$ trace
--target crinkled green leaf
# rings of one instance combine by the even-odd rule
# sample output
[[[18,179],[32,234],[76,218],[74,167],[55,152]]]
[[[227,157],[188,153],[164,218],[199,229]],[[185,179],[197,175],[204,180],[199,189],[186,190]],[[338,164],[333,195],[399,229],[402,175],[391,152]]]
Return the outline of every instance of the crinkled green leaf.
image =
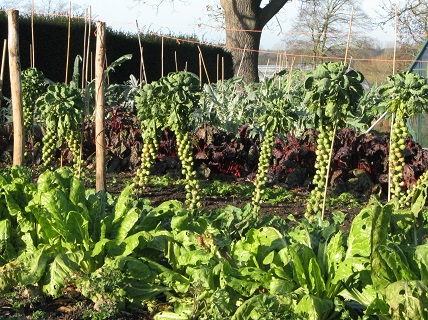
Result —
[[[421,278],[421,280],[425,282],[426,284],[428,281],[428,244],[424,244],[416,247],[414,255],[414,259],[417,264],[418,265]]]
[[[399,281],[389,284],[385,291],[385,301],[389,304],[390,308],[389,313],[393,319],[427,319],[428,315],[428,311],[426,307],[428,303],[428,287],[422,282],[413,280],[415,281]]]
[[[62,294],[62,290],[65,285],[67,280],[71,279],[80,269],[79,263],[84,257],[83,253],[79,252],[72,253],[64,254],[59,254],[55,255],[53,261],[49,263],[48,267],[41,282],[43,290],[45,293],[53,297],[58,297]]]
[[[349,233],[347,241],[347,249],[345,258],[353,257],[354,256],[369,257],[371,253],[371,240],[372,220],[372,216],[371,207],[366,207],[353,219]]]
[[[323,294],[325,290],[325,282],[318,263],[315,257],[310,259],[308,268],[308,272],[310,283],[310,292],[319,297],[321,297]]]
[[[66,218],[66,223],[65,228],[66,232],[66,236],[65,240],[74,246],[71,247],[76,249],[79,245],[83,245],[85,249],[89,249],[90,242],[88,228],[88,221],[79,213],[75,211],[70,211]]]
[[[333,301],[328,299],[322,299],[312,295],[308,294],[303,296],[296,306],[294,312],[305,319],[312,320],[327,319],[329,314],[333,311],[334,307]]]
[[[387,240],[391,215],[393,210],[392,204],[383,205],[379,203],[375,203],[371,206],[372,212],[371,249],[371,260],[372,280],[375,287],[380,290],[384,290],[388,284],[396,281],[393,271],[390,268],[384,258],[385,249],[387,246]]]

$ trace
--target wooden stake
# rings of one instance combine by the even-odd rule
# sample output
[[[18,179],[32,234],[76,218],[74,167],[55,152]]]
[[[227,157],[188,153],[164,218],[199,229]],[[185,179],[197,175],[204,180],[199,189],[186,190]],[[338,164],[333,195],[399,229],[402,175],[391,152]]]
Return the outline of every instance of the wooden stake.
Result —
[[[161,42],[161,77],[165,76],[164,75],[164,37],[162,37]]]
[[[84,30],[83,47],[82,64],[81,77],[82,84],[81,86],[83,91],[86,87],[85,77],[86,71],[86,55],[87,47],[86,49],[87,39],[87,8],[85,11],[85,25]]]
[[[94,67],[94,60],[93,53],[91,50],[90,55],[90,78],[91,80],[94,79],[94,74],[93,76],[94,69],[93,71]]]
[[[65,82],[66,85],[68,82],[68,75],[69,63],[70,47],[71,29],[71,0],[69,2],[68,25],[68,39],[67,46],[66,63]]]
[[[398,38],[398,17],[397,6],[396,4],[395,13],[395,39],[394,43],[393,64],[393,68],[392,72],[393,76],[395,74],[396,60],[397,38]],[[389,202],[391,199],[391,192],[392,180],[391,167],[392,166],[388,165],[388,193],[387,198]],[[393,152],[393,150],[391,150],[392,138],[392,130],[394,123],[395,119],[395,115],[396,114],[392,113],[390,124],[390,135],[389,144],[390,148],[389,153]]]
[[[139,45],[140,51],[140,89],[142,86],[143,80],[144,78],[144,82],[147,83],[147,78],[146,74],[144,61],[143,54],[143,48],[141,43],[140,32],[138,22],[136,19],[137,32]]]
[[[246,50],[246,45],[243,50],[243,53],[241,59],[240,64],[238,68],[237,75],[238,78],[239,76],[239,75],[243,61],[245,56]]]
[[[7,43],[7,39],[4,39],[2,54],[2,60],[0,70],[0,107],[1,109],[3,95],[2,94],[3,83],[4,77],[4,68],[6,56]]]
[[[199,58],[199,73],[200,87],[202,87],[202,61],[201,54],[200,52],[198,56]]]
[[[210,84],[211,84],[208,72],[206,66],[205,62],[204,61],[203,55],[199,45],[198,44],[198,49],[199,51],[202,64],[207,78],[207,82]]]
[[[176,72],[178,72],[178,64],[177,57],[177,53],[178,52],[174,51],[175,64]]]
[[[98,21],[97,26],[96,47],[95,80],[95,130],[96,152],[96,190],[97,192],[106,190],[106,186],[105,175],[106,171],[105,164],[105,147],[106,143],[105,138],[104,125],[105,109],[104,111],[105,97],[104,68],[105,64],[105,53],[106,49],[105,44],[105,23]]]
[[[224,73],[225,68],[224,57],[222,57],[222,82],[224,82],[224,77],[225,71]]]
[[[85,76],[85,83],[88,83],[88,74],[89,70],[88,66],[89,62],[90,44],[91,35],[92,19],[92,14],[91,5],[89,8],[89,13],[88,30],[87,49],[86,63],[85,70],[86,71]],[[92,75],[91,78],[92,80]]]
[[[352,27],[353,18],[354,14],[354,6],[352,6],[351,15],[349,25],[348,37],[347,40],[345,53],[344,62],[346,63],[348,55],[349,48],[351,35]]]
[[[32,4],[31,21],[31,34],[32,38],[31,49],[31,62],[30,66],[33,68],[35,68],[35,49],[34,30],[34,0],[32,0]]]
[[[29,49],[30,53],[29,51],[30,57],[30,67],[34,66],[33,65],[32,54],[32,44],[30,44]]]
[[[19,10],[8,10],[8,40],[9,66],[11,90],[13,117],[14,147],[13,148],[13,165],[22,166],[24,161],[24,143],[25,145],[23,128],[24,124],[23,116],[22,95],[21,72],[19,48]]]
[[[219,63],[219,54],[217,54],[216,65],[216,82],[220,81],[219,80],[219,66],[220,68]]]
[[[396,64],[396,56],[398,37],[398,12],[397,5],[396,3],[395,12],[395,36],[394,43],[393,60],[393,67],[392,72],[393,76],[395,74]]]

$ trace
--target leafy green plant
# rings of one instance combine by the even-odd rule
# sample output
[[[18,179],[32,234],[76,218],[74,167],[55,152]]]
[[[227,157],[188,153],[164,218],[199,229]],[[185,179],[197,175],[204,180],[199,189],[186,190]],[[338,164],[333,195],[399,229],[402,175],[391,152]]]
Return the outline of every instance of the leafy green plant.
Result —
[[[247,200],[250,199],[252,194],[254,190],[254,184],[243,185],[245,184],[236,184],[228,182],[223,182],[219,180],[215,180],[210,183],[202,185],[201,195],[208,196],[233,196],[238,197],[243,200]]]
[[[207,123],[209,123],[227,132],[238,133],[238,129],[243,125],[248,124],[253,124],[256,117],[259,107],[257,103],[257,84],[251,83],[247,83],[241,78],[235,78],[229,79],[210,84],[205,84],[202,91],[201,100],[199,107],[195,112],[196,114],[194,127],[201,127]]]
[[[282,82],[275,77],[265,81],[261,88],[259,98],[263,114],[259,119],[260,125],[265,131],[264,139],[262,145],[259,159],[255,185],[255,189],[252,200],[253,209],[257,212],[259,211],[261,199],[264,192],[267,179],[266,175],[270,164],[275,137],[275,133],[279,131],[286,132],[291,129],[293,121],[297,118],[292,102],[293,100],[290,96],[290,84],[291,80]]]
[[[30,132],[30,129],[33,124],[34,114],[36,107],[36,102],[39,97],[46,91],[46,86],[45,79],[43,73],[35,68],[29,68],[21,72],[22,88],[22,100],[24,116],[24,126],[27,131]]]
[[[199,80],[196,75],[186,72],[176,72],[162,78],[155,82],[145,85],[136,100],[144,138],[146,144],[143,151],[141,170],[137,173],[138,177],[136,181],[137,185],[144,186],[148,180],[149,170],[156,154],[157,146],[156,134],[159,129],[170,128],[175,132],[178,151],[178,155],[182,164],[182,172],[185,177],[187,182],[186,189],[186,204],[191,208],[198,207],[200,198],[198,194],[199,184],[197,179],[196,172],[193,168],[193,154],[188,132],[190,128],[189,122],[198,104],[200,95]]]
[[[36,247],[36,231],[34,227],[35,220],[33,216],[29,215],[24,210],[33,196],[36,188],[32,182],[32,177],[30,171],[23,167],[14,167],[0,173],[0,264],[3,264],[16,258],[21,250],[32,248]]]
[[[80,174],[81,168],[80,148],[81,134],[82,134],[81,127],[83,120],[83,101],[79,90],[71,86],[59,83],[49,86],[46,93],[37,100],[37,108],[42,111],[42,116],[45,122],[46,128],[46,132],[43,138],[43,162],[44,166],[49,168],[54,161],[54,154],[55,148],[62,145],[64,137],[74,158],[74,168],[76,173]]]
[[[400,206],[410,205],[410,200],[413,194],[410,190],[407,197],[404,197],[403,169],[405,164],[403,152],[406,147],[406,139],[409,134],[406,122],[409,117],[418,114],[427,109],[428,97],[428,86],[425,79],[421,76],[417,74],[409,72],[400,72],[387,78],[378,88],[379,95],[384,98],[379,105],[380,109],[395,115],[394,121],[391,130],[389,161],[390,178],[392,181],[390,189],[392,198],[396,197],[400,199]],[[423,177],[420,183],[423,183],[426,177]]]
[[[165,94],[166,93],[162,92],[166,90],[160,80],[149,84],[145,84],[135,97],[135,101],[138,112],[138,121],[139,119],[144,144],[141,157],[141,166],[137,171],[134,181],[135,183],[140,189],[139,193],[143,192],[147,186],[150,174],[150,170],[155,160],[158,147],[158,135],[165,124],[168,110],[168,106],[167,102],[162,100]]]
[[[25,213],[33,223],[30,230],[35,234],[30,238],[25,233],[21,235],[22,239],[27,245],[23,247],[18,244],[14,244],[16,254],[14,259],[10,259],[0,267],[2,278],[0,285],[2,290],[18,285],[38,284],[46,294],[56,297],[60,295],[67,279],[74,279],[75,275],[79,273],[88,274],[103,266],[107,255],[124,257],[131,254],[146,232],[136,232],[135,228],[142,211],[136,207],[129,187],[124,190],[116,202],[110,202],[104,194],[86,194],[82,182],[75,177],[69,168],[65,167],[52,172],[48,170],[39,177],[37,188],[25,209]]]
[[[306,212],[309,216],[324,210],[323,200],[324,196],[324,191],[327,185],[328,170],[330,165],[331,151],[331,147],[337,127],[345,126],[347,115],[357,113],[359,99],[363,95],[364,91],[361,84],[364,78],[361,73],[351,69],[347,64],[329,62],[321,64],[306,80],[305,83],[306,94],[304,101],[313,117],[316,128],[320,131],[317,139],[316,162],[315,166],[317,170],[313,180],[315,187],[308,200]]]

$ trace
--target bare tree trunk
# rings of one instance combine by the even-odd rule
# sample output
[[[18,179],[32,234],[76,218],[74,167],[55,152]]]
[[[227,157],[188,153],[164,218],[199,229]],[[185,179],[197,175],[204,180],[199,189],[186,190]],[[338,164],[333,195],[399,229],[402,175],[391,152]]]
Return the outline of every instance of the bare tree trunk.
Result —
[[[25,142],[23,129],[24,125],[23,115],[22,96],[21,71],[19,48],[19,26],[18,21],[19,15],[19,11],[15,10],[8,10],[8,42],[9,64],[10,76],[11,92],[13,116],[14,143],[13,152],[13,165],[22,166],[24,161],[24,146]]]
[[[261,31],[261,27],[252,1],[220,0],[225,13],[226,35],[226,48],[232,53],[233,61],[234,75],[244,78],[247,82],[258,82],[258,50],[260,46]]]
[[[241,77],[248,82],[259,82],[258,69],[258,60],[262,30],[266,24],[289,0],[272,0],[261,9],[261,0],[221,0],[221,5],[225,14],[226,36],[226,47],[232,53],[234,70],[234,74]]]
[[[97,24],[96,54],[95,75],[95,97],[96,101],[95,120],[95,130],[96,152],[96,190],[97,192],[106,190],[105,173],[106,173],[105,162],[105,145],[106,145],[104,129],[104,118],[105,112],[104,108],[105,100],[105,87],[104,78],[105,56],[105,23],[99,21]]]

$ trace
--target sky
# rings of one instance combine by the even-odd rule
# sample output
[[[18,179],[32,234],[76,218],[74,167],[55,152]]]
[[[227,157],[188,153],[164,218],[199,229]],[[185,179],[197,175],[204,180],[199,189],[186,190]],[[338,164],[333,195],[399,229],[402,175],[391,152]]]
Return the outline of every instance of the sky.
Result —
[[[225,33],[214,26],[208,26],[206,6],[216,2],[207,0],[175,0],[174,4],[166,2],[157,8],[152,5],[137,4],[134,0],[72,0],[72,5],[78,5],[83,8],[91,6],[94,19],[104,22],[113,29],[128,32],[137,32],[137,20],[140,31],[150,31],[158,34],[189,35],[196,35],[199,40],[214,43],[225,43]],[[262,32],[261,49],[267,50],[272,49],[281,49],[284,33],[290,31],[292,20],[296,17],[298,1],[294,0],[284,6],[279,16],[281,27],[280,29],[277,23],[271,23],[269,28]],[[373,37],[384,43],[391,43],[395,40],[392,31],[372,30]],[[363,0],[363,6],[368,14],[373,13],[379,0]],[[50,0],[34,0],[36,8],[47,4]],[[30,0],[21,0],[20,11],[27,4],[27,8],[32,4]],[[158,3],[160,1],[146,0],[150,3]],[[205,22],[205,26],[200,26],[200,22]]]

